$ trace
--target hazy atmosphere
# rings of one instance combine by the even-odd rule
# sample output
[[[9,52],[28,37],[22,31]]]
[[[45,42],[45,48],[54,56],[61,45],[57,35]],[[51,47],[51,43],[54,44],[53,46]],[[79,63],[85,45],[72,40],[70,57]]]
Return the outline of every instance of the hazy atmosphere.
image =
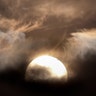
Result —
[[[96,75],[95,77],[96,69],[96,14],[96,0],[0,0],[0,91],[1,96],[18,96],[32,96],[30,95],[37,96],[42,95],[46,96],[55,95],[59,95],[63,94],[65,96],[95,96],[96,94]],[[41,78],[43,81],[46,76],[49,80],[51,75],[52,75],[52,82],[56,81],[57,80],[58,81],[58,79],[53,79],[54,75],[50,74],[46,71],[48,71],[45,67],[39,68],[36,64],[36,66],[32,68],[35,69],[31,72],[30,70],[26,71],[29,67],[28,66],[32,60],[33,60],[37,57],[44,55],[49,55],[59,59],[63,64],[67,71],[67,82],[63,79],[56,83],[54,84],[49,84],[47,81],[45,85],[44,85],[39,82],[39,84],[35,82],[36,83],[30,82],[36,78]],[[28,76],[30,75],[29,81],[26,80],[26,76]]]

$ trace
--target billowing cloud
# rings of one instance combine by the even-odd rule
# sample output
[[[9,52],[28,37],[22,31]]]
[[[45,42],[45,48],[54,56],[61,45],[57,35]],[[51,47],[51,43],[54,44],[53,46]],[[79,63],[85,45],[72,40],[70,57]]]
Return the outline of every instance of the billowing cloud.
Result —
[[[22,55],[27,53],[23,51],[26,49],[24,45],[25,41],[25,35],[23,33],[19,33],[7,32],[9,33],[0,32],[0,70],[5,70],[7,68],[11,68],[11,67],[13,68],[17,68],[18,65],[19,67],[18,63],[22,61]],[[17,66],[16,64],[17,63]]]
[[[60,57],[64,57],[63,59],[67,62],[71,62],[71,60],[76,59],[78,56],[84,58],[85,54],[89,52],[94,52],[95,50],[95,38],[96,18],[95,20],[96,14],[96,6],[95,8],[96,1],[94,0],[93,1],[89,0],[79,0],[81,1],[73,0],[50,0],[52,1],[46,0],[40,0],[36,1],[30,0],[15,0],[17,1],[9,0],[0,0],[0,44],[3,46],[0,46],[1,53],[1,57],[3,56],[4,61],[10,60],[11,61],[15,59],[18,61],[16,58],[17,56],[19,60],[19,58],[23,53],[25,54],[28,50],[32,51],[30,53],[33,57],[36,51],[36,54],[39,54],[40,50],[46,49],[48,52],[51,50],[59,49],[59,52],[63,50],[64,54]],[[29,49],[26,49],[26,44],[28,43],[31,47],[27,47]],[[85,30],[83,29],[87,29],[87,31],[81,32],[78,30]],[[3,55],[6,53],[10,55],[7,56]],[[23,45],[24,49],[21,49]],[[72,53],[73,54],[75,55],[73,57]],[[92,35],[90,34],[94,34],[94,36]],[[18,51],[18,47],[20,48]],[[68,41],[68,43],[65,42]],[[26,41],[27,43],[25,44]],[[64,51],[63,49],[64,46]],[[16,54],[18,53],[19,55]]]

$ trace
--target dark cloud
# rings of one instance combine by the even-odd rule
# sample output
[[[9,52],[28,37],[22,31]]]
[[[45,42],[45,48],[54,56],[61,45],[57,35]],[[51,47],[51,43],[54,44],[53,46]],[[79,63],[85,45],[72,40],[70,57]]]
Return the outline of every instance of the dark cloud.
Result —
[[[48,77],[49,79],[51,75],[49,71],[47,71],[49,70],[44,67],[37,66],[33,66],[35,67],[31,69],[29,68],[27,69],[26,76],[26,80],[31,81],[29,80],[34,81],[32,80],[37,81],[35,80],[40,81],[41,79],[41,82],[43,77],[44,79],[42,80],[48,80]],[[43,73],[43,74],[42,75],[42,73]]]

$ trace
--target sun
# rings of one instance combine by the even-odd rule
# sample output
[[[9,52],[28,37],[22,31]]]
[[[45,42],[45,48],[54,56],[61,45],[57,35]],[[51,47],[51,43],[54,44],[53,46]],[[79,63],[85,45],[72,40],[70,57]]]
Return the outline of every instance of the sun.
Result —
[[[51,56],[43,55],[45,56],[40,56],[36,58],[29,64],[28,68],[33,69],[37,67],[38,66],[45,69],[49,72],[50,72],[50,77],[49,75],[47,79],[54,78],[55,78],[59,79],[65,77],[63,78],[67,78],[67,72],[66,68],[62,62],[56,58]],[[43,74],[45,73],[40,73]]]

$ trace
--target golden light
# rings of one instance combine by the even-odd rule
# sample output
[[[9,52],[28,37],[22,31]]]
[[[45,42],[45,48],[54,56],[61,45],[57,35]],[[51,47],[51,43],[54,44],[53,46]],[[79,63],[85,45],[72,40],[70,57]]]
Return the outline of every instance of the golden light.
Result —
[[[64,65],[61,61],[54,57],[45,55],[46,56],[42,56],[38,57],[31,62],[28,67],[29,68],[31,69],[32,67],[32,69],[36,67],[37,66],[42,67],[40,68],[45,68],[49,73],[50,71],[50,77],[49,75],[47,79],[54,78],[55,78],[59,79],[65,77],[63,78],[67,78],[67,71]],[[42,74],[43,74],[43,73],[42,72]],[[43,79],[43,78],[42,77],[42,79]]]

